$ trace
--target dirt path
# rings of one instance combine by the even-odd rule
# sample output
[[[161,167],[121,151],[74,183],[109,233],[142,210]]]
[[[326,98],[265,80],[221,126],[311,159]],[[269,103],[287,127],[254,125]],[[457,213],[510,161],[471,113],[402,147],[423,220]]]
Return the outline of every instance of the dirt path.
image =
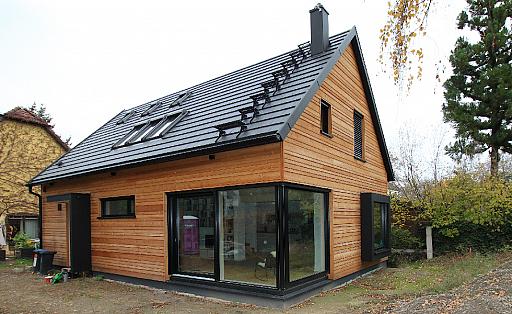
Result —
[[[383,310],[383,313],[475,313],[483,314],[490,313],[512,313],[512,261],[504,264],[498,268],[484,275],[479,276],[469,283],[453,290],[449,293],[419,297],[407,302],[397,302],[391,304]]]
[[[284,311],[240,305],[181,295],[168,291],[152,290],[91,278],[74,279],[64,284],[49,285],[44,283],[41,276],[35,275],[28,271],[17,272],[14,265],[0,267],[0,313],[157,313],[220,313],[224,314],[243,313],[287,313],[294,314],[327,313],[484,313],[512,313],[512,260],[491,271],[448,293],[418,297],[393,295],[385,287],[386,281],[396,270],[388,269],[361,279],[347,287],[328,292],[307,301],[300,305]],[[405,277],[410,281],[415,281],[414,277]]]

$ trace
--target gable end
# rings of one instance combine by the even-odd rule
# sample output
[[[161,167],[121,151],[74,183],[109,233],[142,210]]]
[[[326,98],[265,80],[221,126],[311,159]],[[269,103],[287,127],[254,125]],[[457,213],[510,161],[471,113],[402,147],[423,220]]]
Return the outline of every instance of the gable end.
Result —
[[[364,91],[368,104],[370,113],[384,163],[386,169],[388,181],[394,181],[395,179],[389,154],[377,110],[375,101],[364,62],[364,60],[360,46],[356,28],[353,27],[339,46],[322,71],[318,76],[302,99],[279,132],[280,136],[284,140],[287,136],[319,89],[322,84],[345,51],[350,45],[353,48],[355,55],[359,72],[362,80]]]

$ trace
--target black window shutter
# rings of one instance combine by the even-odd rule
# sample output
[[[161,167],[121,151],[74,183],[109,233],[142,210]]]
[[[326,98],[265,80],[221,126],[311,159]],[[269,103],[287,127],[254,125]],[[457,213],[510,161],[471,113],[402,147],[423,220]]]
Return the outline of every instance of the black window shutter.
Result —
[[[331,120],[330,113],[330,106],[329,104],[322,100],[321,103],[321,131],[325,134],[330,134],[330,118]]]
[[[359,112],[355,111],[354,112],[354,157],[359,159],[363,159],[363,117]]]

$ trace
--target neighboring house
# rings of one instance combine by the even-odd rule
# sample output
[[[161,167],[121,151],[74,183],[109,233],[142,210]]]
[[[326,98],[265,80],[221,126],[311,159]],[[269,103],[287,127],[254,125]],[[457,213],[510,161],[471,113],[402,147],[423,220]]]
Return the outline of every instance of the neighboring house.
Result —
[[[389,253],[390,211],[387,193],[388,181],[393,180],[393,173],[355,29],[329,37],[326,10],[318,5],[311,13],[311,41],[292,51],[167,96],[121,112],[31,181],[30,185],[43,185],[43,247],[57,251],[56,262],[79,272],[91,270],[111,278],[270,306],[286,306],[312,294],[384,265]]]
[[[8,242],[19,231],[25,232],[32,238],[39,238],[38,209],[38,196],[28,193],[26,183],[35,175],[41,171],[66,152],[69,148],[45,121],[28,110],[21,107],[17,107],[5,113],[0,115],[0,224],[6,224]],[[34,189],[34,192],[39,192],[39,189]]]

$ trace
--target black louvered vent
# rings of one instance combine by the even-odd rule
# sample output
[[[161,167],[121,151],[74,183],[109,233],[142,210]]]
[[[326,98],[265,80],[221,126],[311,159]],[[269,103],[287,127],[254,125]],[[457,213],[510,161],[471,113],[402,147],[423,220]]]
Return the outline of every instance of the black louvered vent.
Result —
[[[354,111],[354,117],[353,115],[354,123],[354,157],[362,160],[363,158],[363,115],[356,111]]]

